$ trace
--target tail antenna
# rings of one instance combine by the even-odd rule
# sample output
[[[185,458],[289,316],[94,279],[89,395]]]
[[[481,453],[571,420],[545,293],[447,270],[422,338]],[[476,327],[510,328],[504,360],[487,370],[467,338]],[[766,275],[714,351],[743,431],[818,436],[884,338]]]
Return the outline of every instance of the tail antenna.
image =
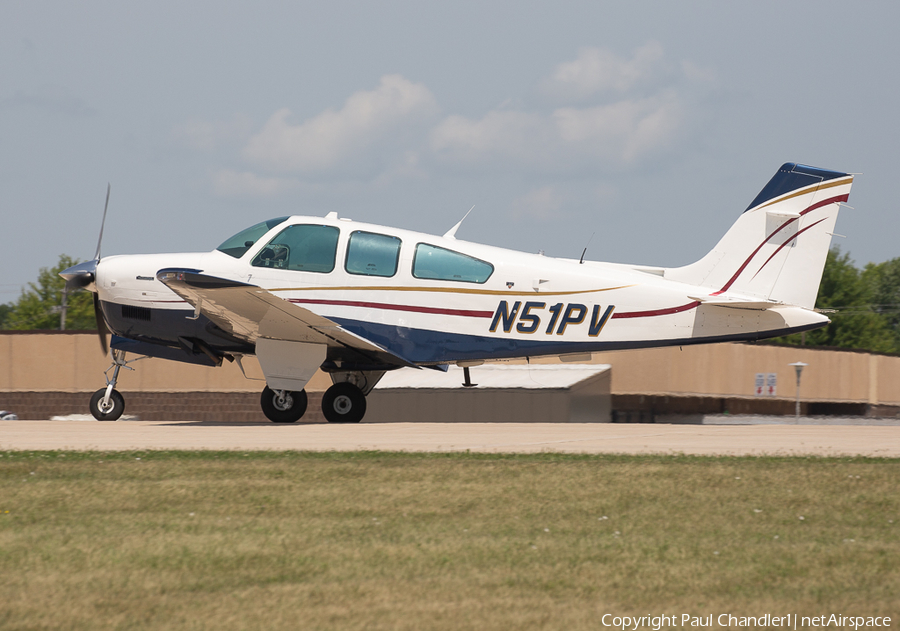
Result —
[[[582,254],[579,261],[579,264],[583,264],[585,255],[588,247],[596,232],[593,232],[586,245],[583,250]]]

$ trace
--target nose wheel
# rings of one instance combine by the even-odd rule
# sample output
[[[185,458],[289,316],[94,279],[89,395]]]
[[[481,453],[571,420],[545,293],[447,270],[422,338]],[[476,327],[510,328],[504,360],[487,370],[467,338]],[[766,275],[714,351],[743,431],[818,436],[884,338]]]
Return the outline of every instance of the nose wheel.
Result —
[[[90,411],[94,418],[99,421],[116,421],[121,417],[124,411],[124,398],[118,391],[113,389],[107,394],[107,388],[101,388],[92,395],[90,401]]]
[[[322,405],[324,417],[331,423],[359,423],[365,415],[366,409],[366,397],[358,387],[348,382],[342,382],[333,385],[323,394]]]
[[[135,370],[127,365],[131,362],[125,360],[125,351],[114,349],[112,353],[113,364],[105,371],[107,386],[98,390],[90,398],[90,410],[93,417],[100,421],[116,421],[121,417],[124,411],[125,405],[123,396],[115,389],[121,368]],[[108,372],[113,369],[113,374],[110,379]],[[145,357],[140,357],[131,361],[136,361]]]

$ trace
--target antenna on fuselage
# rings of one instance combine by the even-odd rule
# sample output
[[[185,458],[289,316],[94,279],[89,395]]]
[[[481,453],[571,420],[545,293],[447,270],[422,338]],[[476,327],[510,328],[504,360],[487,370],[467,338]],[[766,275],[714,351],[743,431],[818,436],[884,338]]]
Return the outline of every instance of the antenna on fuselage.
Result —
[[[474,209],[475,205],[473,205],[460,221],[447,232],[443,236],[444,238],[453,239],[455,240],[455,235],[457,231],[463,222]]]
[[[580,260],[579,259],[579,264],[583,264],[585,255],[588,247],[595,234],[595,232],[593,232],[586,245],[582,253]]]

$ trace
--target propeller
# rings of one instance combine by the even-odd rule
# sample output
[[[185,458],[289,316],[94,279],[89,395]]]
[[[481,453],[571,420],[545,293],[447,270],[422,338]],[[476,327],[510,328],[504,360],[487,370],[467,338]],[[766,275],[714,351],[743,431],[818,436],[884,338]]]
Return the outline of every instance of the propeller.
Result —
[[[79,289],[85,289],[93,293],[94,312],[102,351],[104,355],[109,352],[107,338],[109,330],[102,312],[96,283],[97,269],[100,259],[101,247],[110,194],[111,187],[108,183],[106,199],[97,247],[93,260],[80,263],[60,272],[59,275],[66,280],[66,291],[70,293]]]
[[[95,317],[102,351],[104,355],[108,354],[109,349],[108,346],[107,337],[109,333],[100,305],[100,301],[98,293],[93,293],[93,300]]]

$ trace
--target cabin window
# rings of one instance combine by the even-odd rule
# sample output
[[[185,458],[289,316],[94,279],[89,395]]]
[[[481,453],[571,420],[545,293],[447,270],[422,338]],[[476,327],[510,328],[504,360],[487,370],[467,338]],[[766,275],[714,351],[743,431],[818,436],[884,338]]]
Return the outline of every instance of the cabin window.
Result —
[[[345,265],[346,271],[351,274],[385,277],[394,276],[397,270],[401,244],[401,240],[397,237],[361,231],[357,231],[350,234]]]
[[[231,237],[219,246],[217,250],[236,258],[240,258],[263,236],[270,230],[288,219],[288,217],[281,217],[263,222],[246,229]]]
[[[417,245],[413,263],[413,276],[420,279],[446,280],[463,282],[480,283],[486,282],[493,272],[494,268],[491,264],[463,254],[428,244],[421,243]]]
[[[339,231],[337,227],[317,225],[291,225],[286,228],[261,249],[252,262],[252,266],[310,272],[327,273],[334,269]]]

